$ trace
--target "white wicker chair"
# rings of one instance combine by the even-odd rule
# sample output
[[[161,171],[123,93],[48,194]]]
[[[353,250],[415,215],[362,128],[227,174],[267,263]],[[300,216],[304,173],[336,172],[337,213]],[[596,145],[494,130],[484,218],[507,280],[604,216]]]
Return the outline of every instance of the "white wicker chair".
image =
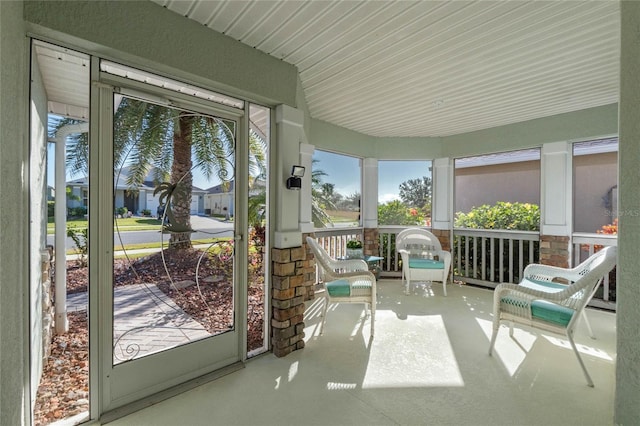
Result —
[[[537,264],[530,264],[525,268],[523,281],[519,284],[502,283],[497,286],[494,293],[494,314],[493,331],[489,351],[491,356],[501,321],[510,321],[510,336],[513,337],[513,322],[557,333],[566,335],[584,373],[588,386],[593,387],[593,382],[578,351],[573,339],[574,330],[580,315],[586,320],[590,335],[593,339],[593,334],[587,320],[584,308],[592,297],[605,276],[616,266],[617,247],[606,247],[593,255],[575,268],[567,269]],[[563,279],[567,284],[557,283],[555,279]]]
[[[376,308],[376,278],[368,269],[367,263],[360,259],[338,260],[331,258],[325,250],[312,237],[307,237],[306,241],[313,252],[323,280],[325,302],[320,330],[321,335],[323,331],[328,307],[330,303],[365,303],[365,318],[367,314],[367,307],[370,306],[371,316],[370,336],[374,335],[375,312]]]
[[[403,282],[406,277],[405,288],[405,292],[409,293],[411,281],[441,281],[443,284],[443,292],[445,297],[447,295],[446,286],[451,266],[451,253],[443,250],[437,237],[430,232],[420,228],[411,228],[401,231],[396,237],[396,250],[401,255],[402,263],[402,276]],[[430,260],[423,258],[429,254],[439,257],[438,261]]]

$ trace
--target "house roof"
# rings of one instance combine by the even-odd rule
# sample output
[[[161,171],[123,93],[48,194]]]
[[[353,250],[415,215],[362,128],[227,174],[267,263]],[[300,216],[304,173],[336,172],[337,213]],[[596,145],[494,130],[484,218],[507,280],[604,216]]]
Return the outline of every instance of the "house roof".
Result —
[[[234,191],[235,187],[235,181],[232,180],[227,183],[222,183],[218,185],[209,188],[204,191],[208,194],[233,193],[232,192]]]
[[[125,190],[129,189],[129,185],[127,185],[126,181],[129,169],[128,167],[123,167],[118,175],[114,179],[114,187],[118,190]],[[151,179],[152,175],[152,171],[149,171],[143,184],[138,186],[137,189],[140,190],[153,191],[157,184]],[[88,186],[88,177],[82,177],[74,180],[67,181],[66,185],[71,186]],[[206,190],[194,185],[192,185],[192,193],[206,193]]]

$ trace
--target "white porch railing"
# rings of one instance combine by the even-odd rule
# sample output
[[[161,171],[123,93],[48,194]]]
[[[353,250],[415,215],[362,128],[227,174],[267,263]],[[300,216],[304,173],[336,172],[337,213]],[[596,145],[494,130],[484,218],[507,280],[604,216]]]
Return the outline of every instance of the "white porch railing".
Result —
[[[352,239],[364,240],[363,229],[361,228],[332,228],[328,229],[317,229],[314,231],[316,239],[321,247],[323,247],[331,257],[336,258],[346,256],[346,242]]]
[[[530,263],[536,263],[539,259],[539,233],[534,231],[487,230],[471,229],[454,229],[454,239],[452,247],[454,278],[469,283],[495,288],[498,284],[503,282],[516,283],[520,282],[525,267]]]
[[[501,282],[519,283],[525,267],[530,263],[539,263],[539,233],[534,231],[484,230],[473,229],[455,229],[452,244],[454,279],[473,284],[494,288]],[[379,255],[384,258],[379,264],[381,269],[380,276],[387,278],[400,278],[401,271],[395,248],[395,238],[406,226],[379,226]],[[363,239],[363,229],[359,228],[315,229],[315,235],[320,244],[334,258],[346,255],[346,242],[351,239]],[[574,267],[603,246],[617,245],[617,237],[613,235],[574,233],[572,237],[572,258],[570,264]],[[592,299],[590,306],[611,310],[615,310],[616,290],[615,269],[605,279],[601,288]]]
[[[586,233],[576,233],[572,234],[573,252],[572,266],[578,265],[581,262],[603,247],[610,246],[617,246],[617,235],[609,235]],[[590,306],[612,310],[616,310],[616,268],[609,275],[604,278],[602,286],[598,290],[591,302]]]
[[[398,233],[407,227],[404,226],[387,226],[378,228],[379,234],[379,251],[378,255],[384,258],[379,264],[381,277],[401,277],[401,270],[398,263],[397,254],[395,250],[395,238]],[[315,236],[320,245],[334,258],[346,255],[346,242],[351,239],[358,239],[363,240],[363,228],[332,228],[330,229],[315,229]]]
[[[395,242],[397,235],[403,230],[408,228],[405,226],[384,226],[378,228],[379,238],[379,244],[380,256],[385,259],[381,262],[381,277],[395,278],[399,278],[402,276],[401,267],[399,263],[400,258],[398,257],[395,246]]]

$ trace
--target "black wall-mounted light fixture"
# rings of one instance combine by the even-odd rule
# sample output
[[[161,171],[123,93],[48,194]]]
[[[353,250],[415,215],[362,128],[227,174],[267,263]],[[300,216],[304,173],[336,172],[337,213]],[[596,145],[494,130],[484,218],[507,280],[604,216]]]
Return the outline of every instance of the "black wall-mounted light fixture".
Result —
[[[305,172],[305,167],[297,165],[292,166],[291,177],[288,178],[286,182],[286,189],[300,190],[302,182],[301,177],[303,177]]]

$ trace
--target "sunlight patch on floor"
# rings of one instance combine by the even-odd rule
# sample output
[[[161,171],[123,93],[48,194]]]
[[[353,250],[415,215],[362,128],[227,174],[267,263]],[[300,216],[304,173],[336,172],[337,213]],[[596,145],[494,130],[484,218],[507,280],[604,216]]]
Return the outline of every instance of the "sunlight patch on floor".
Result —
[[[297,361],[293,363],[292,363],[289,369],[288,380],[290,382],[294,379],[298,372],[298,363]]]
[[[576,342],[576,346],[579,352],[583,354],[595,357],[609,361],[613,361],[613,358],[609,354],[602,350],[589,346],[584,345]],[[543,335],[541,336],[554,345],[564,348],[568,350],[573,351],[568,340],[553,336]]]
[[[527,356],[536,340],[536,336],[523,330],[518,328],[514,328],[514,339],[510,338],[509,334],[509,330],[507,326],[501,326],[498,334],[493,352],[493,356],[499,358],[502,362],[510,376],[514,376]],[[493,322],[479,318],[475,318],[487,338],[487,352],[493,329]]]
[[[465,386],[443,320],[441,316],[407,316],[407,320],[400,320],[393,311],[377,311],[376,316],[376,334],[370,349],[370,356],[362,386],[363,389],[371,388],[457,386]]]
[[[332,382],[328,382],[327,385],[327,390],[347,390],[356,389],[358,385],[355,383],[344,383]]]

